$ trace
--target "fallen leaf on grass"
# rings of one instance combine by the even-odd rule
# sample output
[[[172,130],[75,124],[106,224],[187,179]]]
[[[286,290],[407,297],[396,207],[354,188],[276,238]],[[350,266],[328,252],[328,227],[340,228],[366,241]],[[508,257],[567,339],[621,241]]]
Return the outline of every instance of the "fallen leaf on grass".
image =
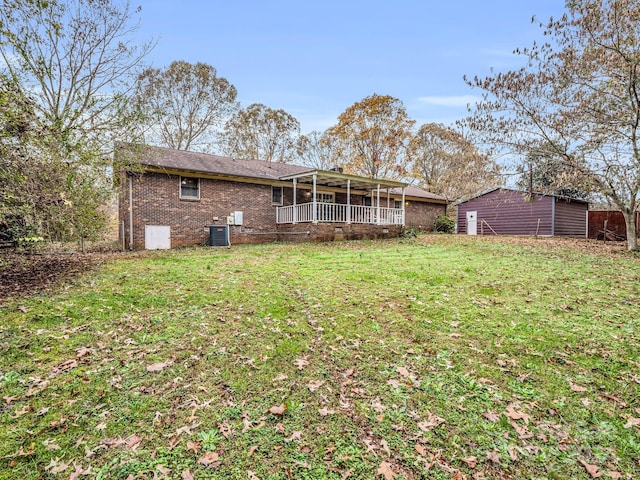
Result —
[[[77,360],[73,359],[69,359],[61,363],[52,370],[51,375],[51,376],[55,376],[62,372],[75,368],[79,365],[78,364]]]
[[[81,476],[86,476],[91,475],[91,466],[90,466],[85,469],[80,465],[74,464],[75,470],[76,471],[71,472],[69,479],[70,480],[77,480]]]
[[[630,417],[627,420],[626,424],[624,426],[625,429],[631,428],[635,426],[639,426],[640,424],[640,418]]]
[[[429,431],[435,427],[444,423],[446,423],[444,419],[428,411],[428,416],[427,420],[417,423],[418,428],[425,432]]]
[[[400,381],[396,379],[391,379],[387,381],[387,385],[388,384],[394,388],[399,388],[400,386]]]
[[[181,475],[182,479],[183,480],[195,480],[194,477],[189,468],[188,468],[184,470]]]
[[[335,410],[328,409],[325,407],[322,408],[318,410],[318,412],[320,415],[324,417],[325,416],[332,415],[336,413]]]
[[[231,427],[226,420],[223,422],[218,423],[218,427],[221,434],[227,439],[231,437],[233,433]]]
[[[253,472],[249,470],[248,472],[249,480],[260,480],[260,478]]]
[[[302,431],[293,431],[291,435],[287,438],[285,438],[285,442],[290,442],[301,439]]]
[[[386,480],[393,480],[395,476],[391,468],[391,464],[387,463],[388,462],[383,461],[380,465],[376,472],[376,475],[383,475],[385,479]]]
[[[61,426],[66,422],[66,418],[64,417],[62,417],[58,420],[54,420],[50,422],[50,427],[53,428],[57,428]]]
[[[55,459],[51,459],[50,463],[44,468],[50,473],[54,475],[62,472],[66,470],[70,466],[71,462],[65,463],[61,461],[57,456]]]
[[[254,452],[258,449],[258,446],[256,445],[254,445],[250,447],[247,454],[248,456],[252,456]]]
[[[307,385],[308,388],[310,392],[313,392],[319,388],[324,384],[324,381],[323,381],[317,380],[319,381],[310,381]]]
[[[460,460],[468,465],[472,469],[476,467],[477,463],[477,458],[472,456],[473,457],[469,457],[461,458]]]
[[[197,463],[202,465],[209,466],[213,464],[219,460],[219,456],[218,453],[214,452],[208,452],[204,454],[204,456],[199,459]]]
[[[166,476],[168,476],[171,474],[171,470],[168,468],[160,464],[159,463],[156,467],[157,470],[162,474]]]
[[[523,420],[526,425],[527,423],[528,425],[530,416],[527,413],[520,411],[515,410],[513,404],[509,404],[506,409],[507,411],[506,416],[514,420]]]
[[[43,441],[43,445],[45,445],[47,450],[59,450],[62,448],[52,440],[51,440],[48,439]]]
[[[124,440],[125,444],[126,447],[133,450],[137,449],[143,438],[139,436],[136,434],[132,434]]]
[[[81,475],[83,476],[90,475],[91,473],[91,468],[90,466],[85,469],[80,465],[74,463],[75,471],[70,474],[69,480],[77,480]]]
[[[415,444],[415,449],[418,454],[422,456],[425,456],[427,453],[427,451],[425,447],[419,444]]]
[[[302,358],[301,358],[294,360],[294,364],[297,366],[298,370],[303,370],[309,363],[306,359]]]
[[[391,452],[387,442],[385,441],[387,440],[382,439],[380,442],[382,448],[389,457],[391,457]]]
[[[499,464],[500,462],[500,457],[498,453],[494,451],[490,451],[492,452],[487,452],[487,459],[494,463]]]
[[[585,392],[588,390],[586,389],[588,388],[584,387],[570,383],[570,389],[575,392]]]
[[[28,413],[32,410],[30,405],[24,405],[21,409],[14,412],[14,415],[11,416],[11,418],[18,418]]]
[[[76,350],[77,353],[76,358],[80,358],[91,353],[91,349],[88,347],[81,347],[77,349]]]
[[[401,366],[397,366],[396,369],[397,373],[406,378],[409,378],[411,375],[407,368]]]
[[[499,421],[499,416],[494,413],[495,412],[489,411],[484,413],[481,415],[490,421],[495,423],[495,422]]]
[[[278,406],[272,406],[272,407],[268,409],[268,413],[270,413],[274,415],[282,415],[284,414],[286,410],[286,404],[282,404]]]
[[[192,451],[196,454],[198,453],[198,449],[200,448],[201,444],[201,442],[196,442],[188,441],[187,444],[187,451],[191,450]]]
[[[609,471],[611,470],[607,471],[608,476],[613,479],[619,479],[623,477],[623,476],[620,472],[614,471]]]
[[[160,363],[156,363],[151,365],[146,366],[146,371],[151,372],[159,372],[163,370],[165,368],[171,365],[172,365],[173,361],[169,361]]]
[[[578,459],[578,461],[585,469],[590,475],[593,478],[597,478],[602,477],[603,473],[599,471],[599,467],[596,465],[589,464],[585,461],[581,459]]]
[[[387,407],[381,403],[380,398],[376,398],[371,401],[371,405],[374,410],[378,413],[382,413]]]

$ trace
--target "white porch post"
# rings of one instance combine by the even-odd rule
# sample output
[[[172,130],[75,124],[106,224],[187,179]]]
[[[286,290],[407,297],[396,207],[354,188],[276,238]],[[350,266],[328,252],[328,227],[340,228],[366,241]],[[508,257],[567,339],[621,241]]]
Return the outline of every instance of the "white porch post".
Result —
[[[351,213],[350,192],[350,179],[348,179],[347,182],[347,206],[346,219],[346,223],[349,224],[351,223]]]
[[[402,225],[404,228],[405,224],[405,187],[403,187],[402,190]]]
[[[380,184],[378,184],[377,187],[377,196],[376,217],[377,215],[376,224],[379,225],[380,225]]]
[[[297,208],[296,204],[297,196],[297,180],[295,177],[293,180],[293,217],[292,215],[293,224],[297,224]]]
[[[312,216],[312,221],[314,224],[317,223],[317,212],[316,187],[316,183],[317,175],[313,173],[313,194],[312,205],[313,209]]]
[[[386,190],[387,196],[387,208],[390,208],[390,189],[388,186]]]

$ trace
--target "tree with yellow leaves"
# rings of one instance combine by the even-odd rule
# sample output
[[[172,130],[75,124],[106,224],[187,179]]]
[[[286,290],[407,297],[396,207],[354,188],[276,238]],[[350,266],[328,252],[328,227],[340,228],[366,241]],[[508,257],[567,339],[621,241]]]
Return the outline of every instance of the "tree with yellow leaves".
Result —
[[[347,108],[338,118],[338,124],[329,129],[328,133],[336,142],[336,152],[340,162],[347,172],[372,178],[389,179],[399,179],[407,177],[407,166],[409,162],[409,151],[413,125],[415,121],[409,118],[403,103],[398,99],[388,95],[373,94]]]

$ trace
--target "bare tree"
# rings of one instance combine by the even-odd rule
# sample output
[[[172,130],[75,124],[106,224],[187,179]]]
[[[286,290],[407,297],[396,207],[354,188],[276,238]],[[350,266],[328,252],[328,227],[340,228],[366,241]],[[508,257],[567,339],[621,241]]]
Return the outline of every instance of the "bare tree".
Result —
[[[103,222],[97,221],[101,214],[99,207],[112,186],[108,171],[113,166],[109,155],[115,139],[128,140],[136,132],[138,115],[130,103],[131,89],[144,57],[152,47],[150,43],[139,45],[133,43],[139,9],[132,11],[129,4],[108,0],[5,0],[0,12],[0,52],[3,93],[25,113],[22,130],[4,129],[2,136],[3,148],[11,153],[6,159],[11,162],[4,174],[13,176],[13,188],[19,189],[9,201],[5,190],[0,211],[21,216],[52,238],[64,239],[96,233]],[[9,125],[16,119],[15,112],[5,110],[3,114]],[[26,200],[26,192],[31,192],[33,198]]]
[[[184,61],[174,61],[164,70],[153,68],[147,69],[138,77],[136,101],[152,126],[152,134],[155,126],[162,143],[171,148],[182,150],[189,150],[197,146],[204,146],[206,150],[212,145],[216,131],[237,109],[236,99],[237,93],[236,89],[227,79],[218,76],[215,67],[202,63],[191,64]]]
[[[141,9],[132,12],[129,3],[122,4],[111,0],[75,0],[36,2],[29,0],[7,0],[0,12],[0,43],[4,46],[0,51],[8,76],[16,81],[33,98],[35,111],[41,121],[56,128],[64,138],[89,139],[103,147],[126,135],[135,118],[129,103],[132,86],[143,59],[153,46],[149,43],[138,45],[131,39],[139,26],[135,16]]]
[[[468,199],[480,191],[502,185],[499,165],[487,155],[482,153],[458,131],[440,124],[429,123],[421,126],[412,139],[412,161],[413,175],[425,189],[442,196],[451,202]]]
[[[486,141],[525,158],[529,155],[545,156],[559,159],[568,171],[574,171],[622,211],[626,222],[628,249],[637,249],[637,234],[635,222],[640,184],[640,0],[573,0],[567,2],[567,15],[539,24],[545,36],[545,43],[515,51],[527,61],[523,68],[487,77],[468,80],[469,85],[485,91],[484,100],[477,104],[472,116],[466,123],[485,135]]]
[[[226,155],[248,159],[259,159],[268,161],[289,162],[295,158],[297,140],[300,129],[299,121],[282,109],[276,110],[272,109],[262,104],[251,104],[245,109],[239,111],[226,123],[221,142],[222,149]]]
[[[334,167],[340,167],[336,143],[330,135],[326,132],[313,131],[306,135],[300,135],[298,142],[297,152],[302,164],[308,166],[319,169],[327,170]]]
[[[399,99],[386,95],[374,94],[352,105],[339,116],[337,124],[329,129],[328,133],[337,143],[338,153],[343,160],[346,169],[352,173],[374,178],[398,179],[407,176],[409,145],[412,134],[411,130],[415,122],[408,117],[405,107]]]

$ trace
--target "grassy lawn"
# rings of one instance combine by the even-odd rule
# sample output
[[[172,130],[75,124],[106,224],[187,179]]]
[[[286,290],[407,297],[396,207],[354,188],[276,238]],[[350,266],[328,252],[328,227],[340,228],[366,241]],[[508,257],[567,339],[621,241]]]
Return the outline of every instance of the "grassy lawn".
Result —
[[[495,479],[640,478],[640,258],[623,252],[604,255],[544,241],[504,241],[448,236],[425,236],[415,239],[311,245],[235,246],[231,249],[193,249],[120,256],[53,292],[9,300],[0,310],[0,478],[197,479]]]

